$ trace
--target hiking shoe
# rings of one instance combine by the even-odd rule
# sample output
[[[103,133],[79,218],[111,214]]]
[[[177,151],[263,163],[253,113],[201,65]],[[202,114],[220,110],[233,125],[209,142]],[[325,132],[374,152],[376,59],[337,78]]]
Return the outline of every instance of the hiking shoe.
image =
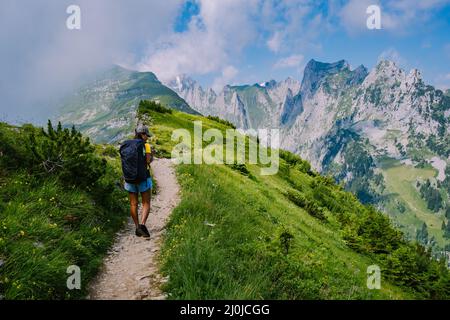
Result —
[[[150,233],[145,225],[141,224],[140,227],[140,228],[144,233],[145,234],[144,237],[148,238],[150,237]]]
[[[145,232],[141,227],[141,225],[139,225],[136,229],[135,234],[137,235],[135,236],[142,237],[146,237],[146,233]]]

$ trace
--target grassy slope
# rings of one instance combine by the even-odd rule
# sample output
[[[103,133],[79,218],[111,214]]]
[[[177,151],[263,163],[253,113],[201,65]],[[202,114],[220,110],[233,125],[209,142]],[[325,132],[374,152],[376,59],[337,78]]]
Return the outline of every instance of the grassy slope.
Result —
[[[448,242],[443,238],[443,233],[441,229],[444,218],[440,216],[428,209],[426,203],[422,198],[415,185],[417,179],[428,179],[437,175],[437,170],[429,168],[416,168],[412,166],[404,165],[397,163],[390,163],[383,166],[382,172],[386,182],[387,191],[404,204],[406,208],[406,212],[397,214],[395,218],[401,225],[409,227],[404,229],[411,237],[415,237],[414,229],[420,229],[424,221],[427,225],[430,236],[434,236],[438,244],[442,247]],[[390,210],[393,212],[397,210]]]
[[[128,212],[126,206],[128,202],[125,194],[113,186],[119,175],[119,164],[116,159],[107,155],[102,146],[98,146],[96,151],[108,160],[107,171],[99,183],[112,189],[106,197],[110,197],[106,205],[100,204],[100,199],[92,194],[91,190],[70,185],[53,176],[31,175],[25,169],[9,168],[0,164],[0,259],[5,263],[0,266],[0,295],[8,299],[65,299],[82,298],[86,296],[88,282],[95,274],[102,263],[103,258],[117,230],[123,226]],[[2,143],[0,150],[4,152],[15,145],[25,154],[31,155],[26,150],[26,132],[24,128],[13,127],[0,123],[0,136]],[[78,265],[81,270],[81,290],[68,290],[66,284],[69,275],[65,272],[70,265]],[[8,151],[4,155],[8,156]]]
[[[175,210],[171,218],[162,254],[163,272],[171,277],[166,289],[174,299],[226,298],[319,299],[351,299],[408,298],[412,295],[382,280],[382,290],[368,290],[366,286],[366,268],[374,262],[368,257],[357,253],[349,248],[342,238],[335,221],[331,216],[328,223],[321,222],[286,199],[282,193],[291,188],[292,182],[303,187],[303,193],[307,195],[311,191],[309,186],[314,178],[295,170],[283,169],[283,173],[273,176],[261,176],[257,165],[247,166],[254,178],[250,178],[224,165],[180,165],[177,170],[183,193],[182,202]],[[173,129],[186,128],[192,131],[194,119],[203,121],[204,127],[226,128],[222,125],[201,117],[175,112],[171,115],[152,113],[156,147],[162,155],[167,155],[175,143],[169,140]],[[289,253],[284,255],[279,237],[287,230],[293,237]],[[285,167],[283,159],[280,164]]]

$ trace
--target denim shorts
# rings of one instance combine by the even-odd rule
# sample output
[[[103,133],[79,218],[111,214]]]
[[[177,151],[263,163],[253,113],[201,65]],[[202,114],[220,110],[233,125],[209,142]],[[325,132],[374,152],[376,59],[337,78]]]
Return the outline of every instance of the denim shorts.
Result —
[[[142,182],[138,184],[136,184],[125,182],[124,187],[128,192],[136,193],[140,193],[145,192],[151,189],[152,187],[152,180],[153,179],[149,178],[147,180]]]

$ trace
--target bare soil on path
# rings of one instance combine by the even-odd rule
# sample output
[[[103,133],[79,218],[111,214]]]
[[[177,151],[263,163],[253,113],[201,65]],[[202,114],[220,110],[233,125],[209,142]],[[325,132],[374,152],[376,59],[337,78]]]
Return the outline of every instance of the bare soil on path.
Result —
[[[159,252],[166,223],[171,212],[180,203],[179,190],[174,167],[170,159],[156,159],[152,163],[152,170],[158,186],[158,194],[152,197],[150,214],[146,224],[151,234],[151,238],[147,239],[135,236],[135,226],[130,216],[127,226],[118,233],[114,244],[108,253],[103,266],[96,278],[91,282],[88,299],[107,300],[130,300],[165,299],[166,297],[159,287],[166,281],[159,273],[159,268],[157,259]]]

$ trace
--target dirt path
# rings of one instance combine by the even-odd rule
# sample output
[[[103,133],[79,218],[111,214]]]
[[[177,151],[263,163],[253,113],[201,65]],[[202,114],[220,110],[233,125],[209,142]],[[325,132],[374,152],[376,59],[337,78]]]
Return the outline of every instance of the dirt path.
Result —
[[[159,275],[156,256],[159,252],[165,225],[172,210],[179,203],[179,188],[172,163],[169,159],[156,159],[152,164],[152,170],[158,185],[158,194],[152,198],[150,216],[146,224],[151,234],[150,240],[135,236],[135,227],[130,217],[126,228],[119,233],[115,242],[104,262],[104,266],[97,277],[91,284],[88,299],[117,299],[124,300],[147,299],[165,299],[166,297],[160,289],[161,284],[166,280]]]

